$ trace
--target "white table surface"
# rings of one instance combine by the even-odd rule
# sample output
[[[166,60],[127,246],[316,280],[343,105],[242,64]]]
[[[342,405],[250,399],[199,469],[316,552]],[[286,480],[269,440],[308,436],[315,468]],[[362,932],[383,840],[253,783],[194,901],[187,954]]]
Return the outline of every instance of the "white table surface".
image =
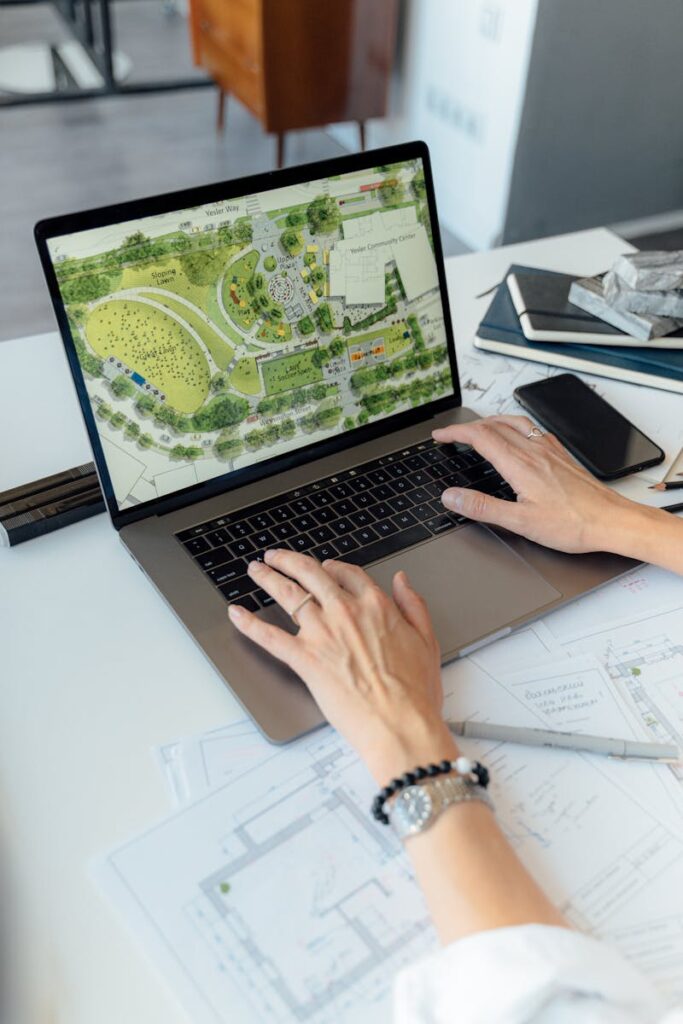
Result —
[[[63,1024],[178,1024],[186,1019],[167,988],[153,972],[88,876],[87,865],[95,856],[169,811],[168,798],[149,748],[178,736],[222,725],[239,716],[237,704],[127,554],[105,514],[0,553],[0,880],[10,905],[3,913],[14,961],[12,971],[27,1020]],[[0,490],[91,459],[90,449],[57,333],[0,343]],[[512,261],[583,274],[600,273],[627,245],[610,232],[600,229],[449,259],[446,268],[458,353],[465,353],[490,298],[473,298],[498,282]]]

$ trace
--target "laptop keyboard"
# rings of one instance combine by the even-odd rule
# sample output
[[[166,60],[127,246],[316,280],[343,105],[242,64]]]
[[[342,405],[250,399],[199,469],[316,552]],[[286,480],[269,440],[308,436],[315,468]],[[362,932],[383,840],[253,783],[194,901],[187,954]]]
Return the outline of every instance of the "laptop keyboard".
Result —
[[[246,575],[249,561],[262,558],[268,548],[288,548],[322,560],[340,558],[361,567],[464,525],[466,517],[445,511],[439,497],[448,486],[470,487],[507,500],[515,500],[515,493],[490,464],[471,448],[435,444],[432,438],[250,506],[183,530],[176,535],[194,561],[230,603],[237,602],[254,612],[275,602]]]

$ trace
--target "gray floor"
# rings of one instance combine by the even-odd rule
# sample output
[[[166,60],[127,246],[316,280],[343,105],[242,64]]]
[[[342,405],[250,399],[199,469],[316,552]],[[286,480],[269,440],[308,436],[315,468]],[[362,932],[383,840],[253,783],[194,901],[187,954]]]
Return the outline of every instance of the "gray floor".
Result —
[[[32,238],[33,224],[42,217],[271,169],[275,160],[275,142],[238,103],[228,105],[227,128],[223,137],[216,136],[214,121],[216,97],[210,89],[0,109],[0,340],[53,329],[54,320]],[[336,156],[345,150],[324,131],[293,132],[287,139],[286,163],[293,164]],[[463,244],[444,232],[446,254],[467,251]]]

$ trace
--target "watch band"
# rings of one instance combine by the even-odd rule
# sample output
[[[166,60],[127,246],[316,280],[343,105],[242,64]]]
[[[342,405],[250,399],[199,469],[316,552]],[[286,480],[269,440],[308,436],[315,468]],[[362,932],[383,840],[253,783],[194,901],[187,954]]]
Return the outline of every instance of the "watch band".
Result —
[[[447,807],[460,803],[474,801],[483,802],[493,811],[493,804],[490,797],[484,788],[459,775],[448,775],[436,778],[423,780],[402,790],[392,801],[388,809],[390,824],[399,838],[403,840],[427,830]]]

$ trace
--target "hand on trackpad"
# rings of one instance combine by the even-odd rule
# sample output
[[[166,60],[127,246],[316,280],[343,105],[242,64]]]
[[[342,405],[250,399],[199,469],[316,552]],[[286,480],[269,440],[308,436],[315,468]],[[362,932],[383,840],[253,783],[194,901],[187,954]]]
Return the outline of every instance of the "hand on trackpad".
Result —
[[[444,658],[454,655],[461,649],[554,602],[562,595],[501,540],[486,528],[473,525],[397,555],[367,570],[382,587],[390,592],[392,576],[399,569],[406,570],[412,585],[426,598]]]

